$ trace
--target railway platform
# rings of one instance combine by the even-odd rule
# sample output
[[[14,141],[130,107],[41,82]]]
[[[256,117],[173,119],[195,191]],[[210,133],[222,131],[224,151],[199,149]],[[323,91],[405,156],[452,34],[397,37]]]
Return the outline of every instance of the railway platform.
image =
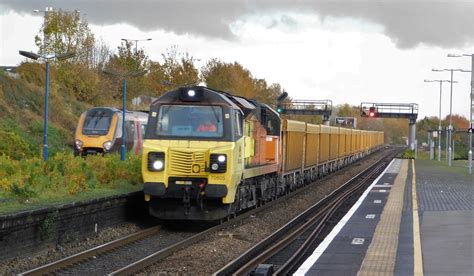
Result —
[[[474,248],[473,231],[474,216],[472,209],[474,180],[464,168],[448,167],[444,164],[423,160],[409,160],[395,159],[364,193],[359,200],[299,268],[294,275],[473,275],[473,252]]]

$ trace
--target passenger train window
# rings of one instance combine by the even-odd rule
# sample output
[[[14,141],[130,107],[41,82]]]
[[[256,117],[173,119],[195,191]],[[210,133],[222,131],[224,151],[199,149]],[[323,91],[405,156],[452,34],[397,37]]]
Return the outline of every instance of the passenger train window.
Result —
[[[135,139],[135,123],[132,121],[126,121],[125,126],[126,134],[126,138],[127,142],[129,142]]]

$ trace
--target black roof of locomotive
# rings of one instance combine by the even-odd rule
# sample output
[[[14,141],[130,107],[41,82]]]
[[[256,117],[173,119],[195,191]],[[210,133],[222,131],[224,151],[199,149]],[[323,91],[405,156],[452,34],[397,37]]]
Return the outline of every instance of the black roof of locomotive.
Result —
[[[226,92],[213,89],[203,86],[187,86],[172,90],[167,92],[151,104],[152,107],[158,104],[173,104],[188,103],[192,102],[209,104],[212,103],[221,103],[232,107],[232,108],[241,110],[245,117],[254,110],[259,110],[262,108],[266,108],[279,117],[279,114],[268,105],[259,103],[257,101],[238,96],[232,95]],[[198,100],[183,100],[182,95],[190,90],[194,90],[196,94],[200,95]],[[256,116],[260,117],[260,112],[256,112]]]
[[[154,106],[158,104],[174,104],[195,102],[200,103],[219,103],[227,105],[232,107],[236,109],[242,109],[240,104],[236,103],[237,100],[233,99],[233,96],[225,92],[212,89],[207,87],[201,86],[186,86],[188,87],[183,87],[173,90],[167,92],[152,103],[151,105]],[[200,95],[199,99],[194,101],[190,100],[183,100],[182,95],[189,90],[193,90]]]

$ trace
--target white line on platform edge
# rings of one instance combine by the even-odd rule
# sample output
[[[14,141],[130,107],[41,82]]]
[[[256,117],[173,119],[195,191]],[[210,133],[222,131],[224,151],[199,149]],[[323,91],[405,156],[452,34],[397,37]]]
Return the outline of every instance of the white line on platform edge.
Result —
[[[319,258],[324,252],[337,235],[342,229],[362,203],[372,188],[386,172],[390,167],[395,160],[394,158],[387,167],[373,182],[364,192],[357,202],[355,203],[349,211],[338,223],[319,245],[315,250],[311,256],[303,263],[293,275],[305,275],[308,271],[316,262]]]

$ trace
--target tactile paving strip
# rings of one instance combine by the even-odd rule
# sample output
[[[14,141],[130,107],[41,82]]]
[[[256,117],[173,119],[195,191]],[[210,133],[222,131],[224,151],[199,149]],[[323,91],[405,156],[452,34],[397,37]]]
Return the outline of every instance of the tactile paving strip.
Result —
[[[360,269],[358,275],[393,275],[395,265],[398,242],[401,217],[403,206],[405,186],[407,174],[408,164],[408,160],[400,160],[401,166],[392,188],[378,225],[377,225],[374,236],[366,254]]]

